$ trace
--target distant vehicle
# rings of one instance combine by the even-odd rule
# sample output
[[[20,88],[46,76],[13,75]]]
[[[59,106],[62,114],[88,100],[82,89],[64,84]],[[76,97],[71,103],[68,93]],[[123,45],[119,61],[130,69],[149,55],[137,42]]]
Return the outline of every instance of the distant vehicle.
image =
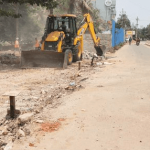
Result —
[[[140,42],[136,42],[136,45],[139,46]]]
[[[125,39],[126,43],[129,41],[129,38],[127,38]]]

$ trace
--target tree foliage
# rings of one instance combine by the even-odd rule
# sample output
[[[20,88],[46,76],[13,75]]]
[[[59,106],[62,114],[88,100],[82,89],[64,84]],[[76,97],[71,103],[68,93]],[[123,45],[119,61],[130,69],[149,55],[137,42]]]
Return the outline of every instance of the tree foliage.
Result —
[[[146,25],[148,26],[141,29],[138,29],[138,37],[139,37],[144,40],[145,39],[150,39],[150,24],[148,25]]]
[[[6,4],[10,4],[15,5],[13,4],[17,5],[20,4],[18,5],[28,4],[33,5],[31,6],[35,5],[43,7],[46,7],[48,9],[54,8],[58,5],[58,1],[52,0],[0,0],[0,6],[2,6],[0,9],[0,16],[5,16],[9,17],[10,16],[16,18],[23,16],[12,9],[6,10],[5,7],[2,7]]]
[[[36,36],[39,40],[42,36],[46,20],[46,18],[49,13],[46,9],[53,8],[57,8],[53,10],[56,15],[60,14],[71,13],[77,15],[77,21],[78,27],[81,22],[83,18],[83,14],[88,13],[90,13],[94,22],[95,27],[96,31],[100,32],[101,29],[98,27],[100,26],[102,21],[99,16],[100,12],[96,9],[93,6],[90,0],[84,0],[84,2],[81,0],[56,0],[58,1],[52,0],[0,0],[0,12],[0,33],[1,31],[0,38],[0,42],[6,42],[4,41],[10,42],[14,42],[16,37],[19,37],[19,40],[29,42],[33,41],[33,43]],[[18,35],[17,32],[17,25],[16,20],[18,20]],[[17,18],[20,13],[22,17],[15,19]]]
[[[18,18],[18,20],[12,17],[1,16],[0,19],[0,33],[1,31],[0,38],[0,42],[4,42],[6,41],[11,43],[14,42],[16,37],[20,38],[19,39],[19,41],[26,42],[34,42],[34,40],[37,36],[38,39],[40,39],[44,31],[45,22],[48,12],[44,8],[36,6],[32,6],[28,4],[22,4],[24,5],[19,5],[19,7],[18,12],[22,14],[22,17]],[[9,10],[11,8],[16,9],[16,5],[14,4],[10,4],[6,4],[5,2],[4,7]],[[18,27],[16,24],[17,20],[18,22]],[[17,31],[18,29],[18,33]]]
[[[127,15],[125,14],[120,14],[120,16],[117,20],[117,26],[115,27],[120,28],[121,28],[121,27],[126,29],[130,29],[131,27],[131,25],[130,20],[129,20]]]
[[[77,16],[77,25],[78,27],[83,19],[83,15],[86,13],[90,13],[94,22],[94,24],[96,31],[100,31],[99,27],[102,21],[100,18],[100,14],[99,10],[94,8],[92,2],[91,4],[91,0],[60,0],[60,2],[58,6],[55,10],[55,14],[69,13],[74,14]]]

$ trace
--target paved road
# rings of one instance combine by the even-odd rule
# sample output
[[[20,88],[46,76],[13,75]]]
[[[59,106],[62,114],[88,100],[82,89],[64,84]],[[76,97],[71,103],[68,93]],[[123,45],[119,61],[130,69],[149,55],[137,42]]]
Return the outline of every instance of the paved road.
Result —
[[[45,150],[43,149],[52,150],[150,150],[150,58],[150,48],[141,44],[140,46],[132,45],[126,45],[109,59],[116,64],[109,65],[105,68],[95,70],[95,74],[92,75],[90,79],[86,81],[86,88],[63,98],[64,103],[56,109],[52,110],[44,110],[54,118],[66,118],[66,120],[57,132],[48,133],[38,142],[34,141],[36,147],[29,147],[27,141],[24,145],[15,144],[14,150],[26,149],[30,150]]]

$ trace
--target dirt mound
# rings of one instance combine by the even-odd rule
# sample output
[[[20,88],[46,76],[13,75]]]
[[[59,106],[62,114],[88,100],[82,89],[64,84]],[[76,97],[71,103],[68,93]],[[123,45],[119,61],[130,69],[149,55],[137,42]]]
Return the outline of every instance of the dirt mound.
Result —
[[[2,64],[19,64],[20,62],[20,57],[15,55],[16,54],[7,53],[9,54],[1,54],[0,56],[0,60]]]

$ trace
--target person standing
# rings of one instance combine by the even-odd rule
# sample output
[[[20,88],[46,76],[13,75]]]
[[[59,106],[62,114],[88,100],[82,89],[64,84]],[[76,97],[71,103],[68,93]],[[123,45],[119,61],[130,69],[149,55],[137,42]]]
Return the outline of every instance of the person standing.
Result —
[[[132,39],[130,36],[129,41],[129,45],[131,45]]]
[[[62,25],[59,27],[63,30],[62,31],[66,32],[66,28],[65,21],[62,21]]]
[[[15,50],[19,50],[19,40],[18,42],[19,38],[16,38],[15,45],[14,44]]]
[[[37,38],[35,38],[35,50],[38,50],[40,47],[39,40],[38,42]]]

